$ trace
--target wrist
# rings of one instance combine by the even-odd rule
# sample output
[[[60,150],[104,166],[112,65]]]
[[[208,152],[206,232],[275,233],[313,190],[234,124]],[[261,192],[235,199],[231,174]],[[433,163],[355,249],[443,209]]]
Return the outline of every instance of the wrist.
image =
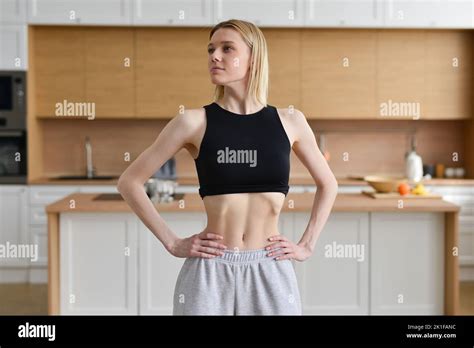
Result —
[[[176,247],[177,243],[177,242],[181,239],[176,236],[175,236],[172,238],[164,245],[168,252],[170,252],[172,255]]]
[[[301,241],[297,244],[299,245],[307,250],[311,253],[313,253],[314,249],[315,246],[311,243],[307,241]]]

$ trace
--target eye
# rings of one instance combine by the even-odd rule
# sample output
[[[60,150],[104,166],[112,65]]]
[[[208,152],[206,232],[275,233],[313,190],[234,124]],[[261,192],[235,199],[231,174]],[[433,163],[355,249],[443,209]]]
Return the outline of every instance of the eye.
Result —
[[[232,49],[233,48],[229,46],[226,46],[225,45],[224,50],[228,49]]]

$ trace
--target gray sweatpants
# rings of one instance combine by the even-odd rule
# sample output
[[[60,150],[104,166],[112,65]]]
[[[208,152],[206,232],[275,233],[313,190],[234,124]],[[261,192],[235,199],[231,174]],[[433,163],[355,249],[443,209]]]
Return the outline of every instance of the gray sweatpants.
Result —
[[[238,251],[224,250],[224,255],[217,256],[212,259],[196,257],[186,259],[178,275],[173,297],[173,315],[302,315],[300,294],[293,265],[290,260],[275,260],[274,256],[266,256],[269,251],[263,249]]]

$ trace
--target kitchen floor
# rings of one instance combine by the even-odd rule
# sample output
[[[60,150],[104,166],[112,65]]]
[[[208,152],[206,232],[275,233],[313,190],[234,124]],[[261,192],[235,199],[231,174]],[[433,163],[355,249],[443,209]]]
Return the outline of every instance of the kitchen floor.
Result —
[[[47,285],[43,284],[0,284],[0,315],[47,315]],[[461,282],[460,287],[460,315],[474,315],[474,281],[469,282]]]

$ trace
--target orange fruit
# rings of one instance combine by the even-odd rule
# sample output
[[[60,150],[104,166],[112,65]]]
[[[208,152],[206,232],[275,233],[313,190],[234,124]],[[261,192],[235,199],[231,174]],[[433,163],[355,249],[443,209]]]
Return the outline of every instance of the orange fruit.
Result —
[[[411,189],[409,185],[410,184],[404,183],[400,183],[398,187],[398,191],[401,195],[405,195],[410,193]]]

